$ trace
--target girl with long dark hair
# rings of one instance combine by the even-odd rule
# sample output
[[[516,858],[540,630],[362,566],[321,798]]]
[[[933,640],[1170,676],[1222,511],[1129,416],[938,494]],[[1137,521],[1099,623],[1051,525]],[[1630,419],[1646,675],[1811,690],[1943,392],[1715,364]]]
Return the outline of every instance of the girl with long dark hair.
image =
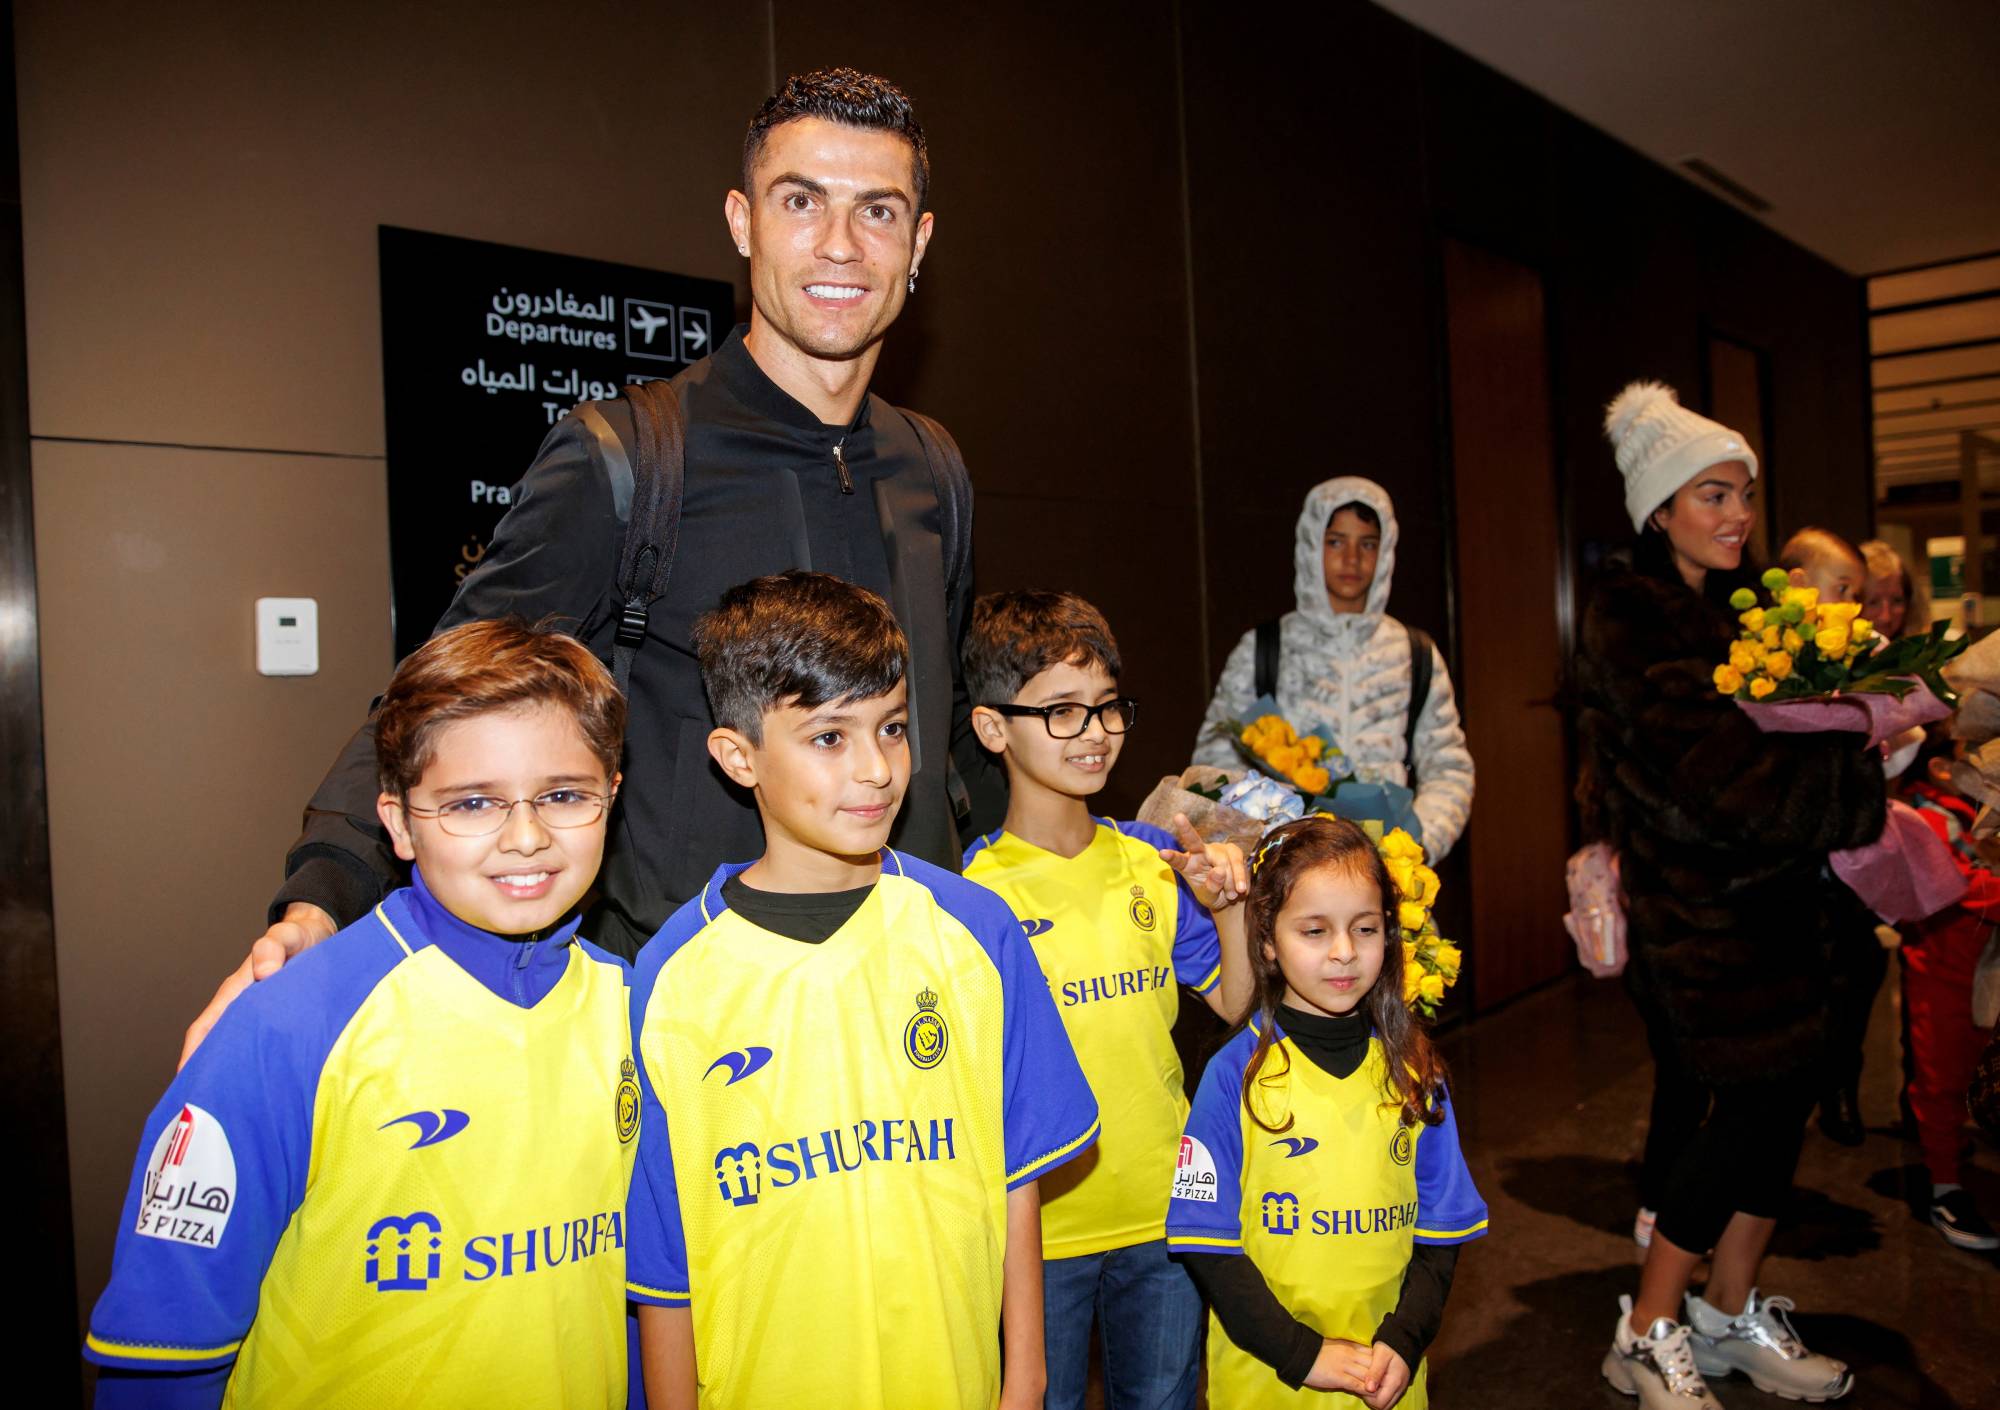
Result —
[[[1208,1340],[1209,1395],[1214,1404],[1238,1407],[1312,1404],[1420,1409],[1427,1404],[1424,1351],[1438,1331],[1460,1244],[1485,1234],[1488,1215],[1464,1162],[1445,1086],[1446,1068],[1405,1002],[1405,955],[1395,882],[1367,834],[1348,821],[1316,815],[1273,829],[1259,848],[1246,906],[1255,997],[1247,1021],[1207,1065],[1187,1122],[1167,1222],[1168,1241],[1207,1295],[1215,1316]]]
[[[1826,871],[1826,853],[1871,842],[1884,825],[1884,777],[1879,756],[1856,734],[1763,734],[1714,684],[1736,629],[1727,596],[1755,577],[1746,552],[1755,516],[1756,456],[1737,433],[1679,406],[1671,388],[1640,382],[1614,401],[1606,418],[1638,540],[1630,564],[1606,570],[1588,603],[1576,666],[1586,827],[1619,852],[1631,957],[1626,978],[1646,1022],[1660,1082],[1710,1093],[1663,1163],[1656,1215],[1636,1298],[1624,1298],[1603,1375],[1650,1410],[1720,1410],[1703,1377],[1742,1371],[1761,1389],[1812,1402],[1840,1397],[1853,1385],[1846,1365],[1805,1348],[1785,1315],[1792,1302],[1758,1292],[1757,1276],[1798,1159],[1804,1129],[1824,1078],[1831,950],[1847,931],[1872,929],[1872,915]],[[1711,1248],[1709,1279],[1700,1297],[1689,1291],[1698,1264]]]

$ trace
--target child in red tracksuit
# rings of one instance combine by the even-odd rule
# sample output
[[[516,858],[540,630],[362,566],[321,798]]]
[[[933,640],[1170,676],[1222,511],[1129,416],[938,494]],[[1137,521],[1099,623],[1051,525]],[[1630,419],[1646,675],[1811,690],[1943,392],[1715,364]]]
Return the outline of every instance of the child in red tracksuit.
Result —
[[[1905,788],[1905,798],[1948,845],[1971,886],[1961,902],[1907,929],[1901,951],[1911,1073],[1907,1094],[1932,1187],[1930,1219],[1947,1240],[1957,1247],[1978,1250],[2000,1249],[2000,1240],[1960,1183],[1962,1128],[1967,1116],[1967,1092],[1975,1064],[1994,1030],[1976,1027],[1971,1013],[1974,970],[1995,924],[2000,924],[2000,879],[1977,852],[1968,831],[1977,811],[1949,783],[1949,757],[1932,757],[1926,772],[1912,770],[1917,779]]]

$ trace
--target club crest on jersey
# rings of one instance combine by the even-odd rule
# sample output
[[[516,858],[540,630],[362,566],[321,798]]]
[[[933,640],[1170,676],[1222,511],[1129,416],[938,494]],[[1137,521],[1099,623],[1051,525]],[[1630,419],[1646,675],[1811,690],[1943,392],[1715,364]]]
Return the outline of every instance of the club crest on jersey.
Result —
[[[135,1232],[140,1235],[207,1248],[217,1247],[224,1233],[236,1191],[237,1174],[232,1151],[222,1124],[205,1109],[187,1104],[157,1139],[144,1176]]]
[[[1263,1227],[1269,1233],[1282,1236],[1294,1235],[1300,1226],[1300,1209],[1298,1197],[1290,1192],[1277,1192],[1267,1191],[1261,1197],[1260,1204]]]
[[[1282,1147],[1285,1151],[1287,1159],[1302,1156],[1316,1149],[1319,1144],[1316,1138],[1307,1137],[1287,1136],[1270,1142],[1272,1147]]]
[[[1198,1202],[1218,1202],[1217,1179],[1214,1161],[1209,1151],[1199,1139],[1184,1135],[1180,1141],[1172,1194],[1172,1198]]]
[[[1414,1136],[1411,1127],[1399,1125],[1390,1143],[1390,1153],[1396,1165],[1407,1166],[1412,1162],[1414,1151]]]
[[[1129,907],[1129,914],[1134,924],[1143,931],[1152,932],[1156,925],[1156,912],[1151,902],[1146,896],[1143,886],[1135,885],[1131,888],[1132,900]]]
[[[441,1277],[442,1228],[438,1216],[425,1210],[402,1216],[389,1216],[379,1219],[368,1229],[364,1270],[365,1281],[379,1291],[423,1291]]]
[[[943,1016],[937,1012],[939,997],[927,987],[916,996],[917,1011],[906,1025],[903,1042],[906,1057],[920,1069],[933,1069],[944,1059],[949,1043],[949,1031]]]
[[[622,1060],[620,1080],[616,1087],[615,1113],[618,1136],[621,1144],[629,1143],[637,1134],[640,1121],[640,1090],[636,1080],[636,1066],[628,1055]]]

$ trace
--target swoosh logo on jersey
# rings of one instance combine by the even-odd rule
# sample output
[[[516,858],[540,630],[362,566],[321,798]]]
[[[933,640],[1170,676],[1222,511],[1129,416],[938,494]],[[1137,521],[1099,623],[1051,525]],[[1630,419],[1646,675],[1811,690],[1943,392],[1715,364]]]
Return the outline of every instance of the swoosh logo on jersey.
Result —
[[[1304,1155],[1316,1149],[1319,1144],[1316,1138],[1306,1137],[1283,1137],[1270,1143],[1275,1147],[1280,1145],[1286,1149],[1286,1158],[1292,1158]]]
[[[772,1049],[760,1046],[751,1046],[741,1050],[729,1052],[716,1059],[703,1074],[704,1079],[719,1069],[725,1070],[730,1074],[725,1086],[733,1085],[758,1071],[772,1059]]]
[[[1048,919],[1027,919],[1020,922],[1027,937],[1032,938],[1048,932],[1053,929],[1053,921]]]
[[[377,1129],[384,1130],[399,1123],[410,1123],[418,1131],[418,1139],[410,1146],[412,1150],[438,1144],[461,1132],[469,1125],[470,1117],[466,1112],[449,1108],[438,1111],[422,1111],[395,1118]]]

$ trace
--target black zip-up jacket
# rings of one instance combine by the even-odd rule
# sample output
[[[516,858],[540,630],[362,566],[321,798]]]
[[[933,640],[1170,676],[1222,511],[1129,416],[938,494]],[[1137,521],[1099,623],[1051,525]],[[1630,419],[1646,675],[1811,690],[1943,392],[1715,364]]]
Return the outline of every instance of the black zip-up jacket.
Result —
[[[994,799],[995,776],[971,733],[957,650],[970,612],[971,564],[944,564],[935,484],[909,419],[871,393],[849,427],[828,426],[770,380],[748,354],[740,325],[717,351],[673,379],[686,419],[685,497],[677,550],[666,592],[654,605],[632,671],[623,783],[586,932],[598,944],[629,956],[724,862],[755,858],[763,848],[754,802],[713,768],[704,743],[713,726],[690,641],[691,626],[731,585],[799,567],[833,574],[884,595],[910,635],[913,773],[892,842],[902,849],[956,871],[962,852],[947,779],[951,757],[981,803],[969,820],[980,824]],[[627,448],[635,443],[629,406],[621,401],[584,403],[550,430],[479,566],[467,576],[436,630],[511,614],[533,622],[555,617],[608,660],[617,614],[615,580],[633,483]],[[403,872],[374,813],[378,788],[371,721],[357,730],[307,805],[303,832],[287,855],[287,879],[270,908],[273,920],[295,899],[318,904],[344,927],[400,883]]]

